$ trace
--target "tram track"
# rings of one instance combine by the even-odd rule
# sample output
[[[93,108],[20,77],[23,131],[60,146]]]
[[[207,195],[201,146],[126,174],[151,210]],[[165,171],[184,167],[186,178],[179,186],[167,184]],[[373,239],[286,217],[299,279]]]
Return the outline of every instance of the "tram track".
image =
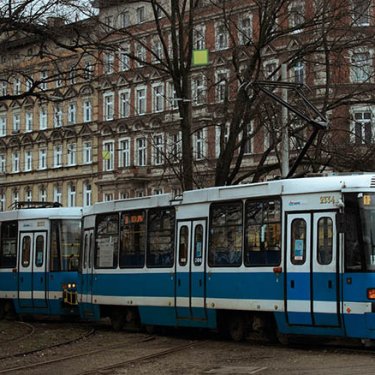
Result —
[[[19,373],[28,373],[31,371],[35,371],[39,373],[41,369],[50,366],[55,366],[61,363],[84,359],[86,357],[90,358],[99,354],[109,353],[111,351],[118,350],[122,351],[126,349],[125,344],[130,347],[138,344],[142,344],[158,339],[154,336],[147,336],[139,340],[132,340],[125,343],[110,345],[93,350],[85,351],[78,353],[36,362],[0,370],[0,374]],[[199,345],[204,343],[201,341],[194,341],[192,342],[180,344],[160,350],[152,350],[149,354],[134,356],[130,355],[130,358],[101,366],[95,366],[93,368],[75,373],[78,375],[84,375],[95,374],[101,371],[107,371],[124,366],[137,363],[148,360],[165,356]]]
[[[14,327],[6,326],[8,327],[2,327],[3,329],[1,330],[0,347],[7,345],[12,342],[15,342],[26,339],[32,336],[35,332],[35,327],[31,324],[25,322],[19,321],[14,321],[13,320],[12,325],[17,325],[22,328],[22,330],[25,328],[27,332],[25,333],[21,333],[21,335],[13,337],[8,337],[10,336],[9,331],[15,332],[14,331]],[[0,359],[1,361],[1,356]]]
[[[94,334],[95,332],[95,328],[90,328],[84,332],[79,335],[72,338],[60,341],[56,343],[35,347],[29,350],[25,350],[0,356],[0,361],[8,360],[10,358],[25,357],[31,355],[35,353],[57,348],[63,346],[68,345],[73,343],[84,339]],[[29,327],[30,332],[24,335],[13,339],[9,339],[5,341],[6,342],[0,342],[0,348],[3,343],[6,344],[23,340],[26,340],[35,334],[36,330],[35,326],[31,324],[19,321],[15,321],[11,324],[20,324],[24,326]]]

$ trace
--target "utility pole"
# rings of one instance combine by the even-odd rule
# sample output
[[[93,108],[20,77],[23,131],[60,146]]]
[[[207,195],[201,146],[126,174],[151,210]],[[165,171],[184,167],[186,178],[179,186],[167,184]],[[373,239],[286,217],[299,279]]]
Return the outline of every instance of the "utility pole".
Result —
[[[288,106],[282,106],[281,123],[281,172],[282,178],[286,178],[289,174],[289,142],[288,119]],[[287,71],[287,64],[281,64],[281,82],[288,82]],[[288,90],[286,86],[281,87],[281,96],[282,100],[286,103],[288,102]]]

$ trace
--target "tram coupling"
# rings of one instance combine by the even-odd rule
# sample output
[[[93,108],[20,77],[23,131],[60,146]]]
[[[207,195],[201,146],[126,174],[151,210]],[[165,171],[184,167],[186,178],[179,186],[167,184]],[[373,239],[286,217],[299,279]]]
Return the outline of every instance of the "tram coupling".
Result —
[[[63,284],[63,300],[64,304],[70,305],[73,306],[78,305],[78,295],[76,283],[66,283],[68,284]]]

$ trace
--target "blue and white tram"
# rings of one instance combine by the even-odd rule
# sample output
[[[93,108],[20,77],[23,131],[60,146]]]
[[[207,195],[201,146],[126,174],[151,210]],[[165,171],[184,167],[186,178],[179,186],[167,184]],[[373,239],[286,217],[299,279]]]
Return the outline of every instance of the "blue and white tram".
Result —
[[[76,286],[78,274],[79,254],[81,235],[81,229],[82,209],[77,207],[67,208],[24,208],[0,213],[0,316],[15,314],[22,315],[69,316],[79,316]]]
[[[219,187],[185,192],[180,200],[165,195],[96,204],[84,216],[84,235],[81,259],[80,308],[82,317],[95,320],[108,315],[117,329],[127,325],[205,327],[229,333],[234,339],[242,339],[250,330],[275,331],[284,334],[304,334],[375,339],[375,175],[361,175],[320,177],[277,181],[226,187]]]

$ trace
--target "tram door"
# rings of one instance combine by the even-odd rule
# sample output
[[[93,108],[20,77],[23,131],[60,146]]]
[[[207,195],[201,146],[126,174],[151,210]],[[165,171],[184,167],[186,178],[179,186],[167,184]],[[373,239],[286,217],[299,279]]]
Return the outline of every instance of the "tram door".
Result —
[[[182,221],[178,221],[178,227],[176,273],[176,311],[178,319],[206,319],[205,300],[205,265],[206,243],[206,219],[198,219],[200,220]]]
[[[18,294],[20,307],[30,308],[47,307],[47,300],[46,265],[46,248],[47,232],[20,232],[20,238],[21,250],[19,259],[18,286]]]
[[[84,232],[82,262],[82,277],[81,281],[82,293],[82,303],[87,303],[91,304],[92,302],[93,272],[92,274],[93,269],[94,257],[94,249],[93,230],[85,230]]]
[[[337,247],[337,233],[335,223],[335,211],[310,213],[287,214],[286,271],[286,310],[288,323],[292,325],[339,326],[339,307]]]

